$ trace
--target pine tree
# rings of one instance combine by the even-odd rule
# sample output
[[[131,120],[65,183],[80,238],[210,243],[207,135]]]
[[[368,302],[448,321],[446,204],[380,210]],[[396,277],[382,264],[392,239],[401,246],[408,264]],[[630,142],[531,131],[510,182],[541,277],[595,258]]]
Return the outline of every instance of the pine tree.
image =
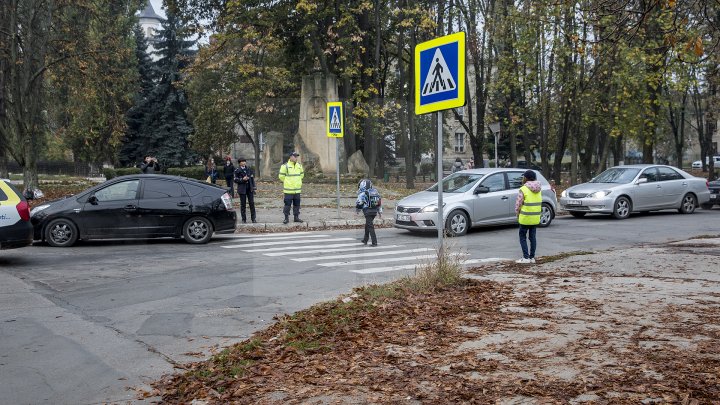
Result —
[[[149,98],[154,86],[154,68],[153,63],[147,52],[148,43],[142,30],[138,23],[134,29],[136,48],[135,53],[138,64],[137,67],[139,75],[138,91],[135,97],[133,106],[127,111],[126,116],[127,129],[122,149],[119,156],[120,163],[125,166],[134,164],[142,160],[146,151],[146,146],[143,140],[144,126],[146,118],[149,114]]]
[[[145,117],[141,134],[141,145],[145,148],[143,153],[155,156],[165,167],[172,166],[182,166],[192,159],[193,155],[188,146],[188,137],[193,133],[193,128],[187,117],[188,101],[184,92],[177,84],[181,78],[181,72],[190,62],[195,52],[190,48],[195,44],[184,31],[177,16],[172,13],[168,13],[167,18],[163,23],[155,53],[161,57],[155,64],[154,75],[156,82],[148,98],[148,113]]]

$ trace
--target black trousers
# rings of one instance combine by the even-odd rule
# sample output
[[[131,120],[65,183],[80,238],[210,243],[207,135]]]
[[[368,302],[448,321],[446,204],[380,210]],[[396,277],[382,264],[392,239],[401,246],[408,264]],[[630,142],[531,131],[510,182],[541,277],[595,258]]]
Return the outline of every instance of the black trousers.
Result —
[[[240,203],[242,221],[246,221],[247,217],[246,216],[246,203],[249,202],[251,216],[251,220],[254,221],[256,220],[256,212],[254,202],[254,192],[250,192],[246,194],[239,194],[241,205]]]
[[[300,207],[301,197],[299,193],[295,194],[287,194],[287,192],[284,196],[284,202],[283,213],[286,217],[289,216],[291,204],[293,207],[293,214],[295,218],[299,217],[300,211]]]
[[[377,214],[375,213],[366,213],[365,216],[366,221],[364,231],[363,243],[367,243],[368,239],[370,238],[373,245],[377,245],[377,240],[374,226],[373,222]]]
[[[234,176],[232,175],[225,177],[227,188],[228,186],[229,191],[228,191],[231,198],[234,197]]]

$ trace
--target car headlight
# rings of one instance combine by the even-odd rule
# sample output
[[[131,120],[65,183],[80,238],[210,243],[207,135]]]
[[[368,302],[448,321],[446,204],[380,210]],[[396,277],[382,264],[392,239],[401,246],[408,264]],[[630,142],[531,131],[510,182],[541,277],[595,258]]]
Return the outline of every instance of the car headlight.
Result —
[[[567,193],[568,194],[567,190],[563,190],[561,193],[561,197],[567,197]]]
[[[589,195],[588,197],[593,198],[603,198],[610,194],[611,194],[612,191],[608,190],[604,190],[602,191],[598,191]]]
[[[423,208],[422,208],[421,212],[425,213],[430,212],[437,212],[438,210],[438,206],[436,205],[429,205]]]
[[[30,212],[31,217],[43,210],[44,210],[50,206],[50,204],[43,204],[45,205],[40,205],[36,207],[33,208]]]

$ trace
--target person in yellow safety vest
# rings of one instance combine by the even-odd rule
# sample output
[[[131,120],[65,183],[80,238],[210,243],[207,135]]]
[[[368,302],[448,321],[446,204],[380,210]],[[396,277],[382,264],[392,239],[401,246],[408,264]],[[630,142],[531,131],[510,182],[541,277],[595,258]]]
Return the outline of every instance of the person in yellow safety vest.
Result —
[[[279,179],[283,182],[284,202],[284,206],[283,210],[284,218],[283,224],[287,224],[289,221],[290,206],[293,205],[294,222],[303,222],[300,218],[300,208],[302,181],[304,174],[303,166],[297,160],[300,155],[296,152],[292,152],[287,163],[283,164],[280,168],[279,175]]]
[[[536,173],[532,170],[527,170],[523,175],[523,185],[519,190],[515,206],[515,212],[518,217],[519,227],[519,235],[520,243],[523,254],[523,258],[516,261],[516,263],[535,263],[536,241],[536,228],[541,222],[542,203],[541,184],[536,179]],[[529,235],[530,249],[528,252],[527,240]]]

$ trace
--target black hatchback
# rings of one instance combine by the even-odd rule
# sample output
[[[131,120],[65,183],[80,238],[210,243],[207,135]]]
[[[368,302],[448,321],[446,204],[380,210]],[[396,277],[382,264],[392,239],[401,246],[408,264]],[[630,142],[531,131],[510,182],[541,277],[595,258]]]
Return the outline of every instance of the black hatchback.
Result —
[[[115,178],[70,197],[36,206],[31,212],[31,219],[34,229],[34,239],[46,241],[50,246],[63,247],[72,246],[77,240],[100,239],[139,239],[169,237],[183,237],[188,243],[197,244],[207,243],[215,232],[234,232],[236,225],[236,214],[232,207],[232,201],[224,188],[208,183],[181,177],[162,175],[130,175]]]

